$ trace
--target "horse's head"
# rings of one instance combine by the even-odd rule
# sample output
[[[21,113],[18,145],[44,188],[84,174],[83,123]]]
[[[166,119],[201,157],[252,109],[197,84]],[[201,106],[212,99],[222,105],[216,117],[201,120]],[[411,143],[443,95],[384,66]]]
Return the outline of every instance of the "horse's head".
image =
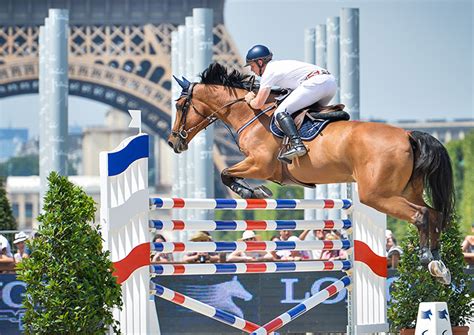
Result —
[[[185,77],[181,80],[175,77],[174,77],[181,87],[182,91],[180,96],[176,103],[176,117],[172,129],[171,134],[168,139],[168,143],[176,153],[180,153],[188,149],[188,145],[192,138],[203,129],[213,122],[214,118],[211,113],[208,107],[196,97],[194,96],[196,83],[191,83]]]
[[[183,77],[182,80],[174,77],[182,89],[181,95],[176,104],[176,116],[168,142],[176,153],[180,153],[188,149],[188,144],[194,136],[218,118],[222,119],[225,123],[229,123],[228,115],[224,115],[234,104],[244,101],[243,97],[250,84],[249,75],[243,74],[235,70],[229,72],[226,67],[217,63],[212,63],[200,76],[202,80],[198,83],[192,83]],[[244,115],[237,113],[234,118],[240,121]],[[236,92],[240,89],[240,93]],[[231,124],[231,127],[236,126]]]

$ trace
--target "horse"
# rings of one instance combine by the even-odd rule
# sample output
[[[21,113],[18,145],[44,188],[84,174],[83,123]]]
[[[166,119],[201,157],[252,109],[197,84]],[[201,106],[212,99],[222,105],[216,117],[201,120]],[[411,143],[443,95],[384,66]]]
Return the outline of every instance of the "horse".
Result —
[[[218,309],[229,312],[241,318],[244,317],[242,309],[234,302],[234,298],[246,301],[252,300],[253,296],[239,281],[237,276],[233,276],[231,280],[222,283],[211,285],[191,285],[186,287],[186,293],[191,297]]]
[[[340,121],[328,124],[316,138],[306,143],[308,153],[304,156],[296,158],[289,164],[278,161],[277,157],[283,141],[273,135],[269,129],[275,103],[271,98],[261,110],[254,110],[244,101],[244,97],[253,85],[250,75],[235,70],[231,71],[217,63],[213,63],[200,74],[200,82],[192,83],[184,78],[180,80],[175,77],[182,89],[181,95],[176,102],[177,113],[168,142],[176,154],[187,150],[189,142],[202,130],[218,119],[238,133],[238,146],[246,157],[242,161],[222,171],[221,178],[223,183],[242,198],[259,198],[271,196],[271,192],[263,185],[253,188],[242,182],[246,178],[266,180],[282,184],[301,184],[306,185],[357,182],[360,202],[388,215],[409,222],[417,227],[420,238],[420,263],[428,267],[433,275],[443,277],[449,282],[449,272],[439,260],[439,236],[452,219],[454,204],[453,174],[449,155],[443,145],[431,135],[417,131],[410,132],[397,127],[382,123],[351,121]],[[429,196],[431,207],[425,202],[424,191]]]

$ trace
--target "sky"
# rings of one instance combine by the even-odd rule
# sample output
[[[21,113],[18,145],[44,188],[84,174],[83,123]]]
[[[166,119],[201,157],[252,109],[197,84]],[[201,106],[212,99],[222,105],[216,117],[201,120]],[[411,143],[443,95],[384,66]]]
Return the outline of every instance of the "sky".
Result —
[[[391,121],[402,119],[459,118],[474,118],[473,85],[474,57],[473,53],[474,35],[473,30],[474,0],[330,0],[227,0],[224,11],[225,24],[243,58],[253,44],[265,44],[271,49],[276,59],[304,59],[303,30],[325,22],[327,17],[339,15],[340,7],[355,7],[360,9],[360,38],[361,118],[385,119]],[[39,100],[36,94],[0,99],[0,127],[28,127],[32,136],[37,135]],[[85,126],[102,124],[108,105],[77,97],[69,97],[69,125]]]

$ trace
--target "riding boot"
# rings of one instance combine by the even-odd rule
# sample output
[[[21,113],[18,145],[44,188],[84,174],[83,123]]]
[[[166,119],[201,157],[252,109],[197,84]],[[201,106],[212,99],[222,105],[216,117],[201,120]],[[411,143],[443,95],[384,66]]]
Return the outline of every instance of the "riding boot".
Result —
[[[295,157],[299,157],[304,155],[308,152],[302,141],[297,131],[296,126],[292,117],[286,112],[281,112],[276,115],[276,119],[282,130],[288,137],[290,141],[290,148],[279,156],[278,159],[284,161],[291,161]]]

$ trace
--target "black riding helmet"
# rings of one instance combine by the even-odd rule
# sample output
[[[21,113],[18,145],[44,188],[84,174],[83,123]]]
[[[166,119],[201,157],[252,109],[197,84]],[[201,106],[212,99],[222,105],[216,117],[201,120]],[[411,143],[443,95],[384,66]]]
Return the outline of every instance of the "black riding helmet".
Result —
[[[245,66],[249,66],[251,62],[253,62],[259,59],[262,59],[265,63],[271,60],[273,55],[269,49],[266,46],[262,45],[254,45],[248,52],[246,58],[246,62]]]

